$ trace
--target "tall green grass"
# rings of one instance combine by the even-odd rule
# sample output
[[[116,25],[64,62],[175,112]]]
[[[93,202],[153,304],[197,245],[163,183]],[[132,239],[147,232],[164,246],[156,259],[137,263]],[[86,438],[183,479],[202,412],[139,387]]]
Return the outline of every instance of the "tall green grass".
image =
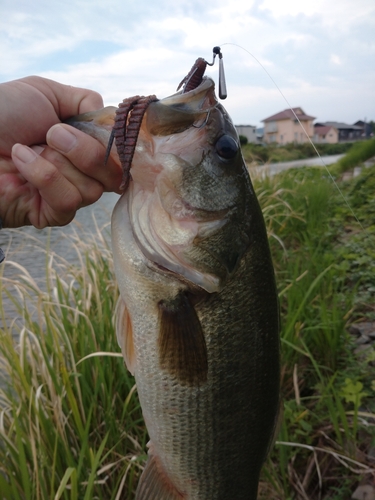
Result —
[[[336,166],[337,173],[341,173],[345,171],[353,168],[361,164],[367,160],[375,155],[375,138],[355,143],[348,153],[344,157],[340,159]]]
[[[106,239],[99,234],[71,237],[80,265],[74,265],[47,251],[45,280],[42,286],[35,282],[26,269],[6,261],[1,266],[14,266],[13,278],[1,278],[2,296],[12,300],[18,314],[10,319],[0,301],[0,500],[49,500],[133,499],[136,485],[145,460],[147,436],[133,379],[126,370],[115,337],[113,319],[118,293],[114,278],[112,257]],[[371,222],[373,203],[369,180],[375,169],[369,169],[351,184],[343,187],[349,203],[353,203],[366,232],[359,228],[331,182],[320,168],[284,172],[275,178],[256,181],[255,185],[265,218],[279,286],[282,330],[282,381],[283,417],[275,446],[263,470],[259,497],[266,500],[350,498],[359,479],[375,473],[374,466],[367,454],[375,442],[375,378],[371,364],[375,357],[370,351],[366,358],[356,359],[353,343],[347,332],[347,325],[356,318],[371,318],[374,295],[368,284],[375,281],[375,270],[368,264],[353,263],[372,256],[375,228]],[[357,237],[369,242],[367,246],[357,243]]]
[[[9,322],[1,305],[2,327],[0,331],[0,496],[1,500],[68,499],[73,500],[133,498],[135,487],[145,455],[146,434],[133,380],[125,368],[114,334],[113,318],[118,292],[113,278],[112,257],[105,240],[97,234],[84,241],[77,237],[74,242],[81,262],[80,266],[73,266],[52,254],[47,255],[45,287],[41,289],[24,269],[18,266],[18,276],[12,279],[2,279],[2,291],[14,301],[18,318]],[[98,356],[86,358],[95,352]]]
[[[361,176],[343,189],[348,200],[344,200],[322,169],[289,170],[268,182],[269,196],[278,191],[282,193],[283,202],[289,207],[289,217],[282,214],[271,221],[271,227],[278,227],[277,234],[282,246],[274,238],[270,239],[279,288],[282,329],[282,393],[284,404],[284,415],[277,443],[264,469],[259,498],[290,499],[350,498],[361,477],[375,474],[374,464],[366,455],[375,438],[374,374],[370,362],[373,357],[374,348],[370,346],[369,354],[361,359],[354,354],[355,346],[347,331],[348,325],[357,318],[370,319],[375,296],[368,285],[360,303],[357,299],[361,291],[358,274],[361,268],[361,278],[365,284],[375,283],[375,268],[369,264],[375,248],[375,224],[371,216],[373,201],[370,179],[375,175],[375,169],[366,169]],[[358,225],[346,203],[353,207],[363,226]],[[361,262],[367,262],[366,269],[350,265],[351,261]],[[373,242],[360,248],[355,242],[358,237],[363,241]],[[259,183],[257,190],[264,188],[264,182]]]

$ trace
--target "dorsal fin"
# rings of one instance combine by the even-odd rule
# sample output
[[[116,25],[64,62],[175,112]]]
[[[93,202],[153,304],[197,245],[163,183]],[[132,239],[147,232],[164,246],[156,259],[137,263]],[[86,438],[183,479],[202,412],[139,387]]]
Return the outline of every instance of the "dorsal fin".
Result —
[[[161,366],[171,374],[177,377],[180,383],[187,385],[199,385],[207,380],[208,365],[206,344],[202,327],[194,307],[188,294],[184,292],[180,292],[173,300],[159,302],[159,336],[158,340],[160,361]]]

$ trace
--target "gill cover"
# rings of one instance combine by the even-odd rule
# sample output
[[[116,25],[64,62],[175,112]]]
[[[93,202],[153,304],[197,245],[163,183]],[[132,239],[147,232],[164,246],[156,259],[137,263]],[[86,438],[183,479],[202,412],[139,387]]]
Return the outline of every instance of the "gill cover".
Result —
[[[245,165],[241,155],[237,133],[226,111],[216,99],[214,82],[206,77],[197,88],[186,93],[181,92],[149,105],[141,128],[131,172],[133,180],[128,203],[131,222],[136,240],[147,259],[210,293],[219,291],[236,268],[249,243],[250,206],[252,202],[251,186]]]

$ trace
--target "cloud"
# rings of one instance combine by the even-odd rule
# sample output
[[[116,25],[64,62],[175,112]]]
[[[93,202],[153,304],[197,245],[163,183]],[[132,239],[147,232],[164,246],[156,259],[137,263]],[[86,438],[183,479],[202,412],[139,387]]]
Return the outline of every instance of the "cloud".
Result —
[[[266,71],[282,90],[287,93],[293,106],[301,106],[309,113],[318,117],[326,105],[333,119],[352,122],[366,110],[366,116],[375,118],[374,98],[369,98],[375,85],[375,69],[370,62],[375,55],[373,36],[375,25],[375,5],[367,0],[343,0],[327,4],[321,0],[292,1],[266,0],[249,0],[244,8],[243,0],[218,0],[211,4],[203,0],[161,0],[152,3],[147,0],[108,0],[104,3],[97,0],[58,0],[54,2],[43,0],[33,4],[26,0],[3,0],[0,28],[2,35],[2,49],[0,53],[0,81],[36,74],[74,85],[92,88],[102,93],[107,104],[116,104],[128,95],[156,93],[159,97],[170,95],[198,56],[211,59],[213,45],[222,45],[229,95],[225,104],[234,120],[256,124],[263,118],[285,108],[284,102]],[[206,71],[217,80],[217,66]]]
[[[341,59],[338,55],[334,54],[331,54],[330,59],[331,62],[336,65],[340,65],[342,64],[342,60]]]
[[[262,0],[259,5],[260,10],[268,11],[274,18],[279,18],[291,16],[296,17],[318,18],[321,24],[330,27],[334,26],[337,31],[345,31],[371,17],[374,18],[375,9],[375,5],[367,0],[358,0],[354,2],[351,0],[340,0],[340,2],[327,2],[324,0],[305,0],[302,2],[299,0],[285,0],[281,2],[278,0]]]

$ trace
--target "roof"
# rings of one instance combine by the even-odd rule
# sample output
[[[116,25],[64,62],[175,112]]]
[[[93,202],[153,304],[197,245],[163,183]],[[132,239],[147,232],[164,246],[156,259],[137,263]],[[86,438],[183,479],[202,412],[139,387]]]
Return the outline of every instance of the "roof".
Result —
[[[330,126],[325,126],[315,125],[314,128],[314,133],[320,135],[325,135],[334,127]]]
[[[288,119],[295,120],[295,115],[297,116],[299,120],[313,120],[316,118],[315,117],[307,115],[304,112],[301,107],[298,107],[294,108],[289,108],[276,114],[269,117],[261,121],[266,122],[273,121],[284,120]]]
[[[362,130],[362,127],[357,126],[353,125],[349,125],[345,123],[340,122],[336,122],[332,121],[333,122],[320,122],[315,124],[315,126],[328,126],[333,127],[339,130]]]

